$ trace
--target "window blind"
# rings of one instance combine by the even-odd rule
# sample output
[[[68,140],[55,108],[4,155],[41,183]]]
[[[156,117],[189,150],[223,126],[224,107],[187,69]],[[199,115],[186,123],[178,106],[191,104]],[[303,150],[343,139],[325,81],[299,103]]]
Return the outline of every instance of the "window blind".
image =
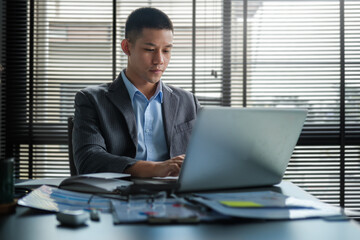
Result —
[[[12,127],[8,132],[9,145],[19,160],[16,166],[16,175],[20,178],[59,177],[69,176],[67,138],[67,117],[73,115],[74,109],[74,96],[77,91],[87,86],[108,82],[112,80],[112,13],[113,1],[57,1],[13,1],[8,9],[11,18],[13,10],[15,14],[13,23],[8,17],[8,31],[13,35],[12,29],[21,28],[24,41],[21,51],[27,55],[22,58],[25,62],[21,67],[22,76],[16,76],[20,66],[17,60],[7,63],[17,67],[8,73],[8,90],[13,93],[8,98],[12,105],[7,106],[11,121]],[[12,38],[8,38],[8,43],[13,47],[12,51],[18,53],[17,48],[20,44],[17,35]],[[15,109],[19,112],[19,116],[12,116]],[[22,19],[21,15],[25,18],[23,22],[19,22],[18,18]],[[11,58],[12,52],[8,52],[7,56]]]
[[[359,47],[360,39],[360,3],[357,1],[352,1],[344,0],[344,59],[345,97],[345,137],[346,135],[345,158],[345,207],[360,210],[360,45]]]
[[[28,126],[25,125],[29,118],[27,109],[26,100],[29,96],[29,78],[27,72],[27,64],[29,57],[27,47],[27,41],[28,37],[27,24],[28,21],[27,2],[19,0],[17,1],[2,1],[4,18],[2,22],[3,35],[2,48],[2,60],[5,68],[2,74],[2,80],[3,82],[1,90],[5,98],[1,99],[6,103],[3,106],[2,113],[5,121],[3,126],[6,126],[1,134],[6,137],[4,153],[5,157],[12,156],[19,158],[19,154],[18,141],[27,142],[30,137]],[[14,170],[18,171],[19,167],[17,162]],[[18,13],[23,13],[18,15]]]
[[[271,107],[302,108],[308,109],[308,115],[302,135],[302,146],[298,146],[288,167],[285,178],[291,180],[325,201],[340,205],[340,152],[339,148],[340,130],[340,59],[339,2],[333,1],[249,1],[247,16],[247,80],[247,94],[246,99],[248,107]],[[314,147],[313,142],[315,137],[317,139]]]
[[[111,0],[104,1],[92,0],[18,0],[8,3],[6,23],[6,70],[6,146],[8,154],[17,156],[16,177],[23,178],[58,177],[69,175],[67,147],[67,117],[73,115],[73,102],[76,91],[85,87],[112,81],[126,65],[126,56],[122,53],[120,43],[124,36],[125,21],[130,12],[139,7],[148,6],[159,8],[168,14],[173,21],[175,29],[172,59],[162,81],[195,92],[202,105],[215,105],[243,107],[307,108],[309,112],[304,128],[285,175],[285,179],[290,180],[326,202],[360,211],[360,92],[359,76],[360,72],[359,49],[360,26],[359,19],[360,4],[356,1],[330,0],[315,1],[303,0],[201,0],[135,1]]]

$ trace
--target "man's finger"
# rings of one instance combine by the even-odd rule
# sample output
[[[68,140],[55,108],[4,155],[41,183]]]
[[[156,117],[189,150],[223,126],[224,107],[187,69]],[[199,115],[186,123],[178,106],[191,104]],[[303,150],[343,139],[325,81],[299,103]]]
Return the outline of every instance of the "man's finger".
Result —
[[[169,162],[167,163],[171,164],[175,164],[179,167],[181,167],[183,163],[183,160],[169,160]]]
[[[168,176],[178,176],[180,171],[180,167],[176,164],[173,164],[169,165],[169,172]]]
[[[177,156],[171,159],[175,159],[173,160],[178,159],[184,160],[183,159],[185,158],[185,154],[184,154]]]
[[[171,159],[167,161],[170,163],[181,163],[184,161],[181,159]]]

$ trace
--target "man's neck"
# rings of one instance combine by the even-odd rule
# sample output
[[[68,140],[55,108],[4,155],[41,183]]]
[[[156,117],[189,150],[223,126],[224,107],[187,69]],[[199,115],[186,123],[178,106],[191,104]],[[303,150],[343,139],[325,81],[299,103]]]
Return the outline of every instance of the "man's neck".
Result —
[[[152,83],[148,83],[138,86],[134,85],[137,89],[145,95],[148,100],[150,100],[151,97],[155,94],[157,87],[159,83],[158,81],[157,83],[153,84]]]
[[[144,94],[145,97],[149,100],[155,93],[159,82],[155,83],[151,83],[143,81],[134,81],[135,77],[131,73],[129,74],[125,69],[125,74],[128,79],[140,92]]]

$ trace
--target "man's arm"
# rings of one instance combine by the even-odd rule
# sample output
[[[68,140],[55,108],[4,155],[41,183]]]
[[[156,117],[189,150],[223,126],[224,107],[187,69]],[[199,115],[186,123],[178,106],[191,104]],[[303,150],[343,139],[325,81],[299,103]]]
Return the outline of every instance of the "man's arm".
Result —
[[[98,172],[123,172],[128,167],[136,163],[136,159],[124,156],[119,156],[112,154],[107,151],[107,147],[104,138],[101,133],[98,113],[97,113],[95,104],[89,98],[86,93],[79,91],[75,97],[75,113],[74,120],[73,139],[74,158],[76,167],[79,174]]]
[[[99,117],[96,108],[85,92],[81,91],[76,94],[75,101],[75,111],[73,137],[73,143],[75,164],[79,174],[98,172],[125,172],[137,177],[152,177],[157,176],[161,177],[170,176],[178,176],[184,156],[185,155],[180,156],[161,162],[142,161],[129,157],[115,155],[107,152],[107,147],[104,138],[101,133],[99,125]]]

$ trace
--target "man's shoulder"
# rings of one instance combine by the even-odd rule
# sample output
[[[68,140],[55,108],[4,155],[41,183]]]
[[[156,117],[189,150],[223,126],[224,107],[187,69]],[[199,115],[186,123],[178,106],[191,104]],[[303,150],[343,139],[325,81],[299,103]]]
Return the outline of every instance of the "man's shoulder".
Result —
[[[99,85],[93,86],[89,86],[82,89],[77,92],[75,96],[75,102],[81,102],[85,100],[86,101],[91,100],[89,101],[96,102],[102,101],[107,98],[106,97],[106,96],[109,91],[109,87],[110,87],[112,83],[111,82],[109,83],[104,83]]]
[[[99,85],[93,86],[89,86],[80,90],[81,91],[88,94],[92,95],[96,95],[108,92],[109,88],[112,83],[110,82],[108,83],[104,83]]]
[[[119,75],[114,81],[105,83],[98,85],[93,86],[89,86],[79,91],[81,92],[95,96],[101,96],[106,95],[109,91],[113,91],[118,89],[125,85],[123,85],[123,82],[121,76],[121,74],[119,74]]]
[[[163,85],[165,89],[172,93],[181,97],[189,97],[193,98],[193,94],[190,92],[186,90],[172,85],[166,84],[164,83]]]

